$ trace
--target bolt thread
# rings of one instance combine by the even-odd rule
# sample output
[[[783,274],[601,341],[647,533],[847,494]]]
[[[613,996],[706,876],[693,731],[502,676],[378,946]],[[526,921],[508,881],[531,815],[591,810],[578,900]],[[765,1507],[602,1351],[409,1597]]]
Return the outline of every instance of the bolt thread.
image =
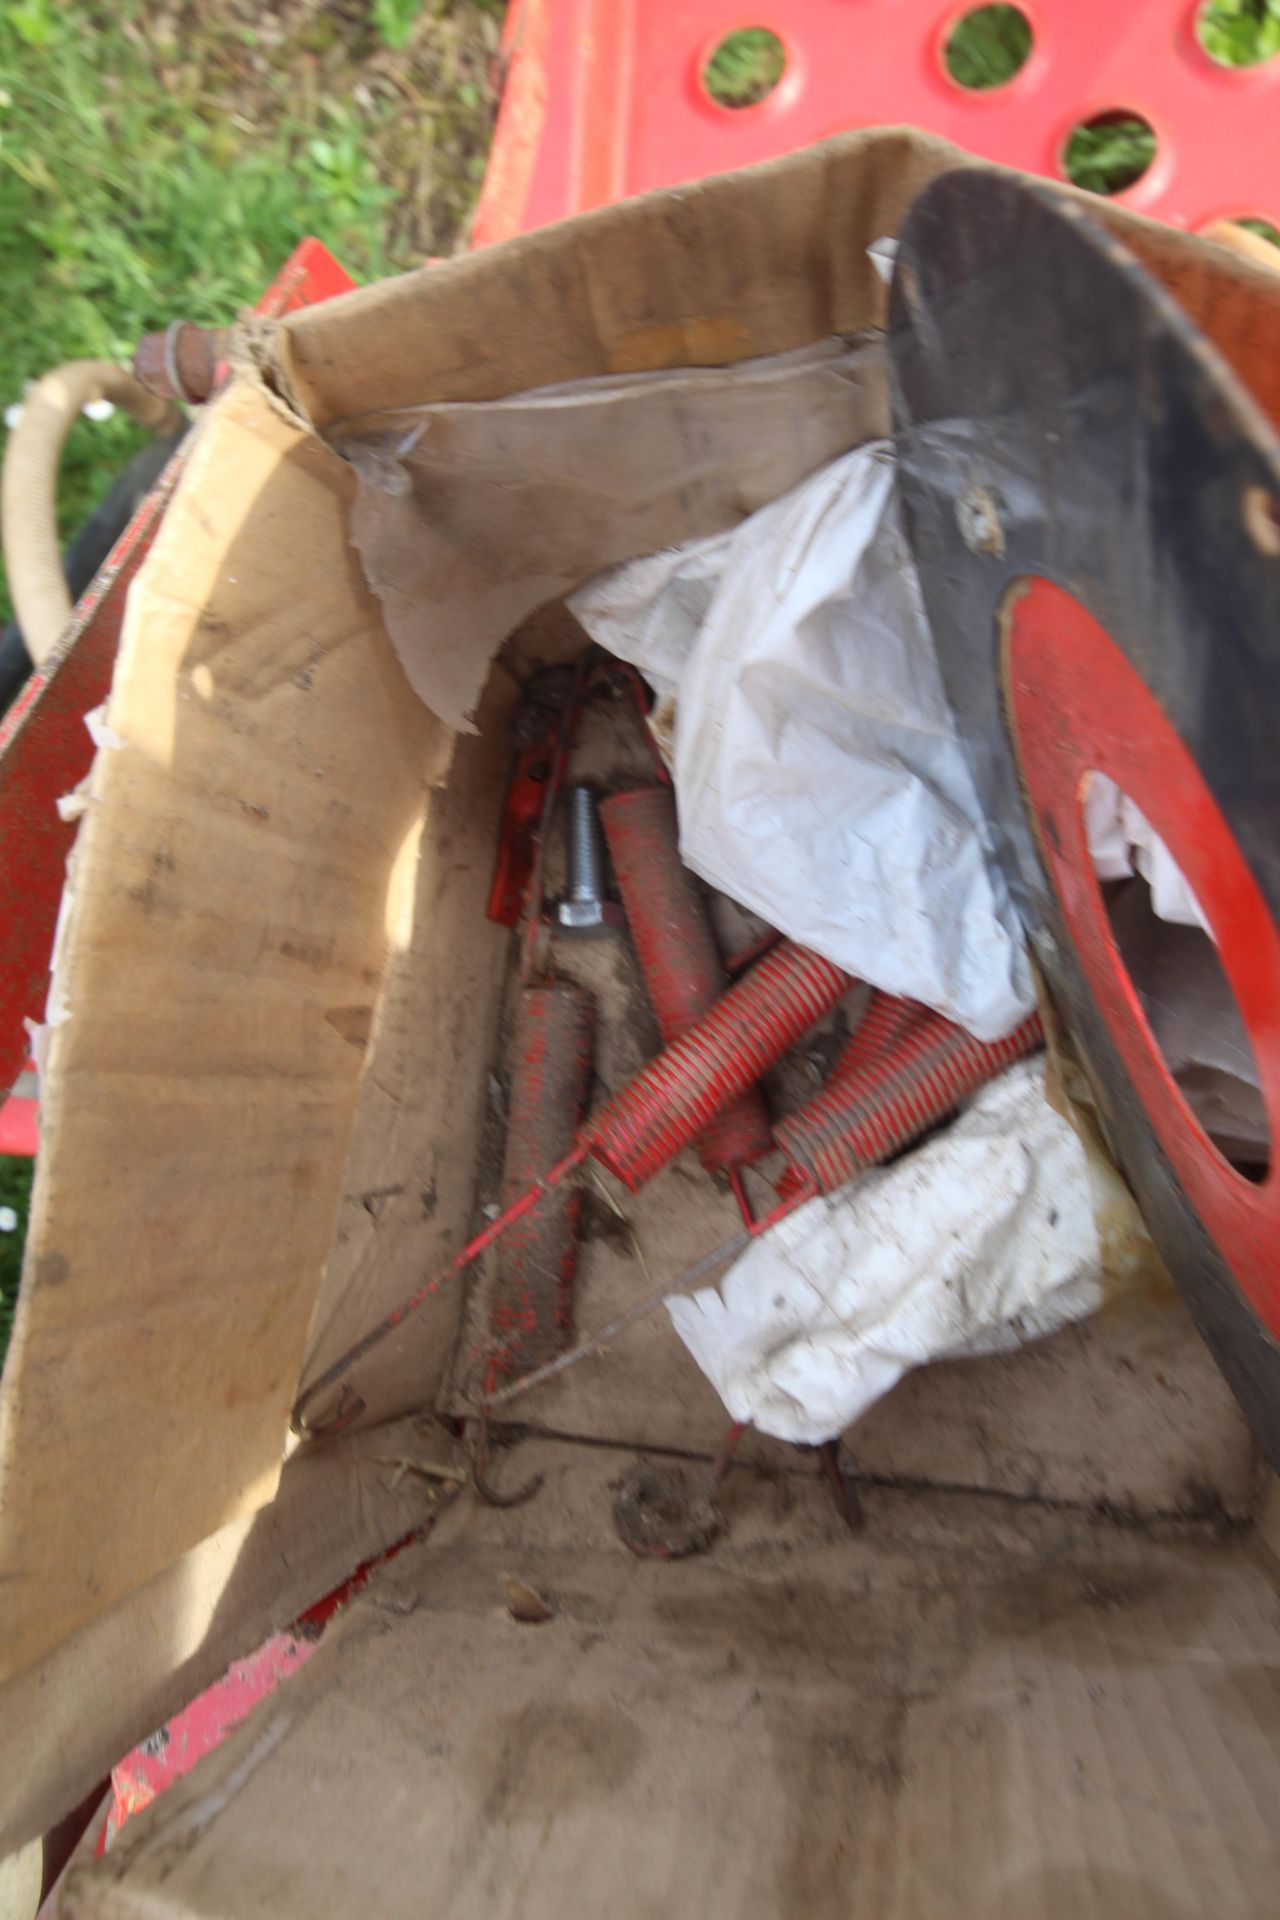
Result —
[[[576,786],[569,789],[567,797],[567,876],[569,897],[576,903],[589,904],[604,900],[604,872],[603,849],[595,796],[590,787]]]

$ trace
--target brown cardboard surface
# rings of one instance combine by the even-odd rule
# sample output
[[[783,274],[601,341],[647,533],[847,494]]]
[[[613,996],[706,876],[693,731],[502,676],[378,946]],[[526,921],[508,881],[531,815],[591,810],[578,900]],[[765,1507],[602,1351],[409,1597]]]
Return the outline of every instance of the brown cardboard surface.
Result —
[[[440,263],[292,315],[274,338],[274,383],[321,433],[361,416],[433,400],[477,401],[585,377],[685,365],[723,365],[755,355],[783,352],[824,335],[885,323],[888,292],[864,251],[871,240],[896,233],[913,199],[938,173],[956,165],[987,166],[950,143],[904,127],[851,132],[777,160],[646,196],[525,235],[483,253]],[[1280,422],[1280,293],[1275,276],[1231,250],[1169,228],[1096,196],[1059,189],[1122,239],[1180,301],[1273,418]],[[380,352],[352,359],[349,340],[362,325],[377,325]]]
[[[360,474],[351,532],[407,677],[425,703],[451,726],[468,729],[492,659],[510,631],[536,608],[616,563],[733,526],[850,448],[890,433],[884,342],[876,334],[820,341],[797,351],[722,368],[696,368],[595,380],[483,405],[440,403],[352,422],[329,437]]]
[[[4,1375],[0,1560],[5,1570],[0,1675],[12,1674],[207,1535],[273,1497],[309,1319],[331,1239],[340,1176],[385,957],[388,876],[420,813],[434,725],[404,686],[345,541],[349,472],[252,389],[235,387],[206,418],[128,614],[108,720],[121,744],[99,754],[74,859],[73,892],[59,960],[59,991],[71,1014],[55,1031],[42,1105],[42,1147],[14,1345]]]
[[[494,675],[483,707],[481,733],[458,740],[448,784],[430,792],[398,937],[389,956],[344,1175],[336,1231],[308,1346],[303,1386],[340,1355],[413,1284],[466,1240],[473,1219],[477,1154],[490,1101],[489,1070],[495,1051],[501,984],[510,959],[510,935],[484,918],[508,761],[512,680],[501,672]],[[460,1285],[429,1302],[355,1376],[367,1423],[433,1403],[450,1353],[461,1293]]]
[[[278,333],[264,376],[248,371],[206,414],[154,552],[134,590],[108,720],[122,744],[100,753],[77,848],[57,982],[70,1016],[52,1032],[40,1165],[16,1336],[0,1393],[0,1673],[94,1697],[95,1754],[129,1738],[125,1694],[173,1704],[174,1648],[163,1632],[140,1643],[119,1691],[101,1682],[112,1648],[76,1632],[158,1578],[181,1580],[186,1557],[272,1500],[310,1325],[320,1350],[418,1282],[424,1260],[467,1216],[466,1171],[501,969],[487,929],[464,930],[484,882],[478,822],[498,805],[500,729],[457,762],[458,787],[424,810],[429,786],[447,775],[454,745],[407,688],[348,540],[352,472],[289,414],[279,395],[317,428],[433,399],[470,401],[597,373],[728,362],[878,322],[884,293],[864,254],[955,150],[902,133],[854,135],[771,167],[622,207],[296,315]],[[1096,206],[1142,252],[1280,418],[1280,285],[1227,253]],[[457,1313],[445,1302],[402,1345],[384,1350],[385,1414],[435,1386]],[[1232,1485],[1240,1433],[1194,1380],[1185,1389],[1215,1433],[1214,1485]],[[336,1498],[324,1545],[361,1538],[361,1481]],[[226,1645],[261,1614],[230,1585],[225,1610]],[[437,1216],[428,1220],[419,1163],[438,1143]],[[1140,1497],[1162,1505],[1163,1466]],[[975,1459],[985,1443],[966,1397]],[[947,1426],[929,1444],[946,1461]]]
[[[819,1485],[741,1477],[726,1490],[727,1533],[702,1560],[637,1563],[611,1533],[612,1491],[627,1455],[544,1444],[521,1448],[515,1474],[537,1465],[549,1476],[541,1508],[498,1514],[458,1501],[425,1545],[384,1569],[308,1666],[207,1761],[130,1826],[105,1862],[78,1871],[61,1908],[65,1920],[244,1915],[513,1916],[701,1914],[947,1920],[958,1914],[1045,1920],[1259,1920],[1274,1907],[1280,1708],[1273,1677],[1280,1599],[1267,1565],[1246,1545],[1191,1528],[1138,1531],[1008,1503],[872,1493],[863,1537],[844,1534]],[[510,1574],[545,1597],[553,1616],[537,1626],[515,1621],[503,1601]]]
[[[434,267],[363,295],[385,346],[381,364],[336,390],[334,326],[353,319],[324,307],[299,314],[279,334],[280,384],[362,471],[352,531],[412,685],[449,725],[465,726],[500,636],[537,604],[617,561],[671,542],[672,510],[685,518],[683,537],[721,529],[822,462],[887,428],[855,385],[809,407],[797,386],[786,427],[757,398],[722,416],[713,374],[698,376],[711,392],[664,409],[663,388],[619,401],[607,487],[590,485],[598,450],[589,408],[552,407],[556,427],[532,418],[544,396],[479,416],[471,405],[594,376],[606,392],[625,376],[740,363],[806,351],[814,340],[885,324],[888,298],[865,252],[870,239],[896,232],[913,197],[936,173],[967,158],[941,141],[885,130],[849,135],[787,159],[633,203],[510,243],[502,252],[521,301],[520,339],[509,337],[510,308],[462,262],[451,263],[452,287],[442,288]],[[1244,300],[1221,269],[1225,254],[1086,195],[1073,195],[1082,209],[1114,228],[1189,309],[1278,420],[1280,383],[1269,376],[1280,340],[1280,299],[1256,266]],[[465,348],[447,312],[450,292],[470,306]],[[671,304],[655,324],[655,289]]]
[[[0,1857],[49,1828],[107,1775],[117,1760],[224,1673],[231,1661],[247,1654],[342,1582],[354,1567],[433,1519],[440,1510],[441,1485],[410,1471],[397,1476],[393,1462],[442,1459],[443,1437],[406,1420],[327,1448],[297,1451],[286,1464],[272,1504],[219,1530],[67,1639],[54,1653],[0,1686]]]

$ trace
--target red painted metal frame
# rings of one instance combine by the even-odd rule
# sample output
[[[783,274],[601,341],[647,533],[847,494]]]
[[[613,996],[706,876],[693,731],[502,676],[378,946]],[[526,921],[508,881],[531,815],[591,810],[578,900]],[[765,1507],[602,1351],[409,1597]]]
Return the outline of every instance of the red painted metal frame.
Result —
[[[1089,984],[1152,1127],[1188,1196],[1260,1319],[1280,1337],[1280,1179],[1273,1161],[1265,1179],[1257,1184],[1237,1172],[1209,1141],[1164,1062],[1115,941],[1086,844],[1082,797],[1091,770],[1106,774],[1131,797],[1166,843],[1190,885],[1213,934],[1257,1061],[1271,1138],[1280,1141],[1280,934],[1232,833],[1186,747],[1134,667],[1083,605],[1054,583],[1037,577],[1020,589],[1009,613],[1006,682],[1020,769],[1040,834],[1041,850]]]
[[[111,1801],[94,1849],[99,1856],[106,1851],[124,1824],[222,1743],[230,1732],[264,1699],[307,1663],[316,1650],[326,1625],[365,1586],[374,1571],[390,1562],[429,1530],[430,1522],[401,1538],[381,1554],[361,1563],[339,1587],[299,1616],[292,1627],[274,1635],[244,1659],[233,1662],[226,1674],[118,1763],[111,1773]]]
[[[104,701],[109,691],[129,585],[148,549],[176,475],[176,458],[133,520],[79,606],[72,627],[46,667],[34,673],[0,727],[0,1019],[0,1085],[9,1086],[22,1068],[30,1042],[23,1021],[42,1018],[49,977],[49,965],[67,858],[77,829],[59,817],[56,803],[87,775],[94,753],[84,716]]]
[[[56,803],[89,773],[94,751],[83,717],[105,700],[109,692],[129,588],[150,547],[181,466],[180,450],[131,522],[77,608],[73,623],[46,667],[34,673],[0,726],[0,1085],[10,1087],[26,1060],[29,1041],[23,1022],[42,1019],[66,862],[76,827],[59,819]],[[258,312],[274,318],[348,289],[355,284],[317,240],[303,240],[259,305]],[[17,1115],[3,1123],[16,1143],[29,1136],[29,1125],[19,1133]],[[21,1143],[0,1150],[23,1151]]]
[[[1156,161],[1119,200],[1174,224],[1198,228],[1218,219],[1261,214],[1280,224],[1280,56],[1250,70],[1221,67],[1201,48],[1194,29],[1200,0],[1019,0],[1035,35],[1031,58],[1009,84],[982,92],[963,89],[946,72],[942,53],[955,24],[973,8],[953,0],[713,0],[512,0],[504,40],[506,81],[495,149],[473,232],[478,245],[623,197],[768,159],[854,126],[914,125],[946,137],[972,153],[1054,179],[1066,178],[1062,157],[1073,126],[1099,113],[1123,109],[1148,119],[1158,138]],[[715,103],[702,82],[706,62],[724,36],[747,25],[771,28],[783,43],[788,65],[778,88],[760,103],[736,110]]]

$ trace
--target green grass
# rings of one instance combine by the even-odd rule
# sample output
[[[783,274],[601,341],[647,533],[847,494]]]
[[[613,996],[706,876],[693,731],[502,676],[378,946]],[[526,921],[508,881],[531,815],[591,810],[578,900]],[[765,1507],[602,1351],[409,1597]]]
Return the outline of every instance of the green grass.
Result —
[[[1021,70],[1031,52],[1032,34],[1029,20],[1015,5],[993,4],[976,8],[961,20],[947,42],[944,58],[948,72],[958,85],[971,90],[986,90],[1006,84]]]
[[[34,1162],[28,1159],[0,1155],[0,1206],[10,1207],[18,1216],[18,1227],[14,1231],[0,1234],[0,1365],[8,1344],[15,1310],[28,1214]]]
[[[177,317],[222,324],[260,295],[299,237],[315,232],[359,280],[406,268],[458,244],[483,174],[491,117],[489,70],[499,22],[496,1],[390,0],[331,6],[315,0],[287,0],[251,15],[230,0],[97,4],[92,0],[19,0],[0,6],[0,410],[21,398],[24,384],[65,359],[92,355],[128,361],[139,336]],[[80,525],[139,442],[136,429],[119,419],[76,425],[64,458],[59,518],[65,535]]]
[[[704,70],[703,80],[710,97],[722,106],[738,109],[754,104],[768,96],[778,84],[785,70],[785,51],[777,35],[765,28],[747,28],[732,33],[719,44]]]
[[[1225,65],[1238,67],[1255,65],[1280,53],[1280,0],[1211,0],[1198,18],[1197,30],[1201,43],[1212,58]]]
[[[1156,154],[1156,137],[1151,127],[1137,116],[1119,114],[1103,117],[1074,129],[1065,148],[1064,163],[1067,176],[1075,185],[1103,195],[1112,195],[1135,183],[1147,170]]]

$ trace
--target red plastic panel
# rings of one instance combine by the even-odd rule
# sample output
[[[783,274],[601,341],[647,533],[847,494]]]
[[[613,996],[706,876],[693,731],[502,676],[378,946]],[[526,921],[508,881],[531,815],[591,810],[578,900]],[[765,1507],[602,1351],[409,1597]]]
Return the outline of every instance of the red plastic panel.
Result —
[[[943,136],[975,154],[1061,180],[1064,143],[1075,125],[1100,113],[1123,110],[1147,119],[1158,135],[1157,157],[1145,176],[1117,199],[1174,224],[1199,228],[1216,218],[1261,215],[1280,223],[1280,56],[1251,70],[1222,68],[1204,52],[1195,34],[1198,0],[1024,0],[1034,37],[1031,58],[1009,85],[984,91],[963,90],[946,74],[942,51],[955,24],[971,9],[952,0],[513,0],[506,29],[507,84],[493,160],[475,230],[478,245],[636,192],[686,181],[776,156],[849,127],[909,124]],[[774,30],[787,50],[787,71],[769,98],[740,110],[719,106],[700,80],[707,59],[727,34],[750,25]]]
[[[352,290],[357,284],[319,240],[309,237],[301,240],[255,309],[263,317],[275,319]]]
[[[1237,1173],[1208,1139],[1164,1062],[1114,938],[1084,837],[1083,794],[1089,772],[1102,771],[1130,796],[1166,843],[1190,885],[1213,934],[1257,1062],[1271,1139],[1280,1141],[1280,935],[1240,849],[1188,750],[1136,670],[1080,601],[1047,580],[1034,578],[1012,605],[1008,646],[1008,689],[1023,780],[1040,828],[1041,850],[1089,984],[1149,1121],[1190,1200],[1260,1319],[1280,1337],[1280,1176],[1273,1161],[1261,1184]]]
[[[0,1155],[34,1156],[38,1148],[39,1117],[36,1076],[33,1063],[28,1061],[11,1094],[0,1107]]]

